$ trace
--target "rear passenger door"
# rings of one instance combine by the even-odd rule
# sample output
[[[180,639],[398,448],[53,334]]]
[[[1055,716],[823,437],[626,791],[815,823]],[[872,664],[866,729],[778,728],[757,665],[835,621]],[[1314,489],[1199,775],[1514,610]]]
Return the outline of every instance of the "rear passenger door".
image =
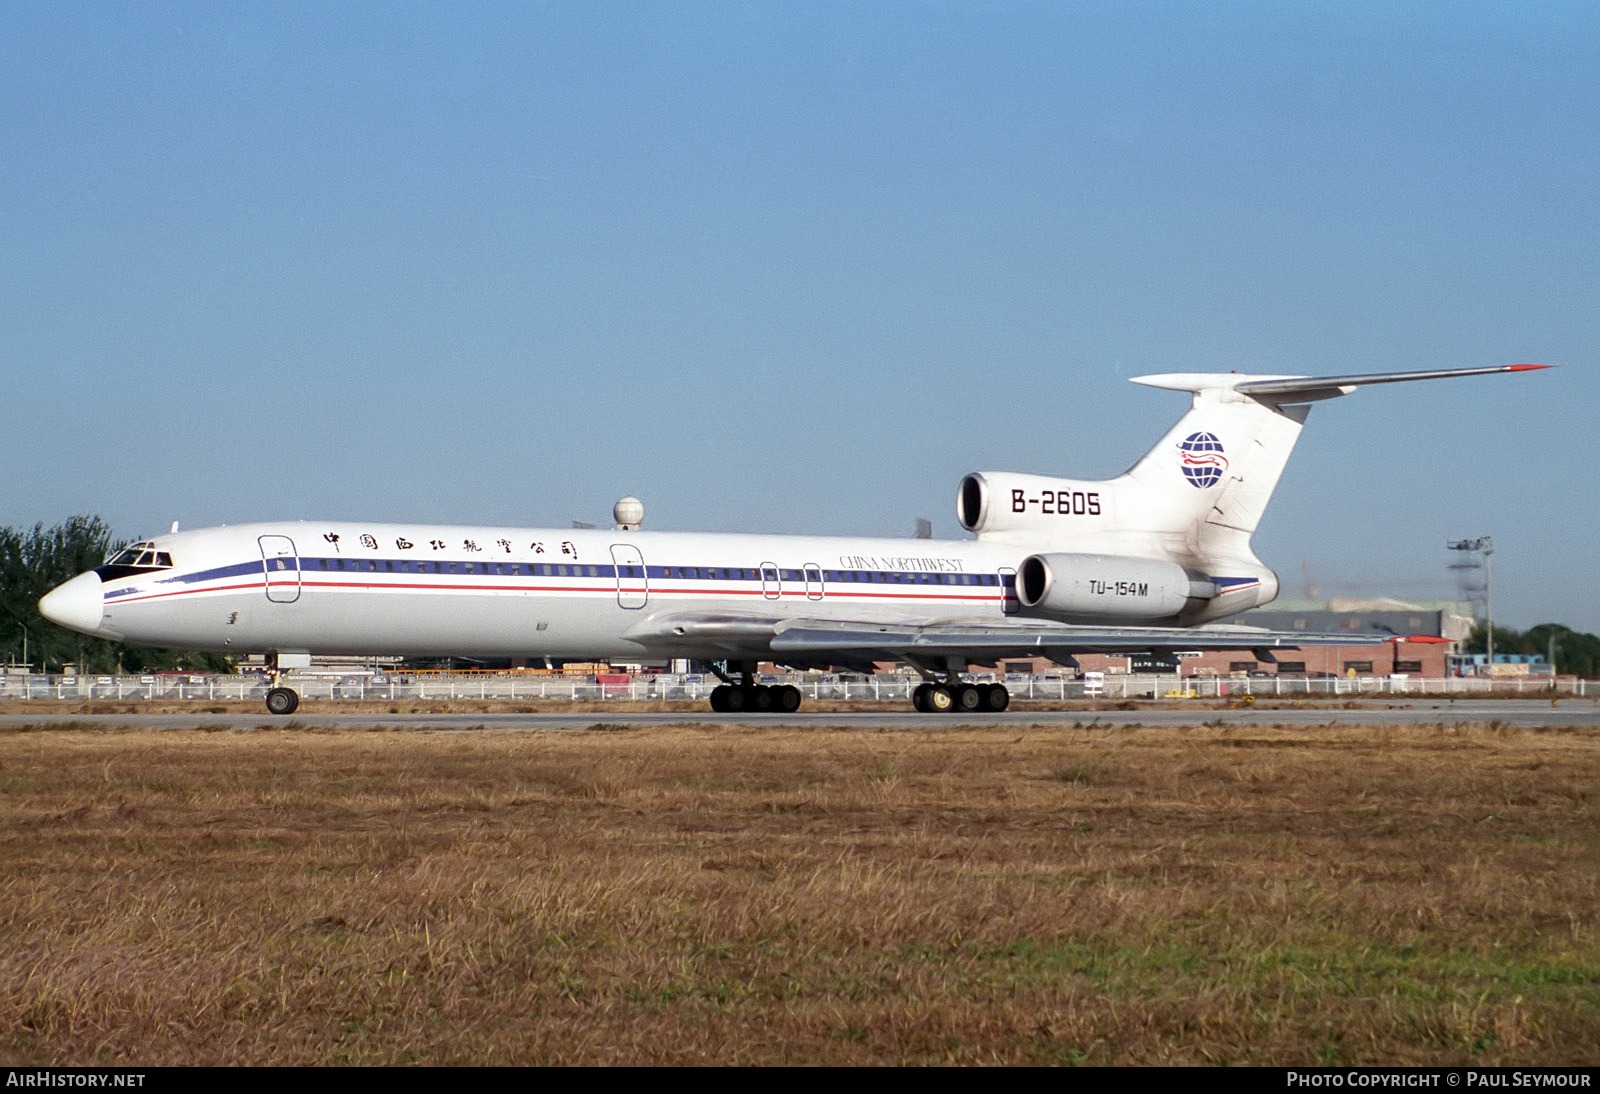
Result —
[[[648,579],[646,567],[640,551],[631,544],[615,544],[610,548],[617,576],[617,597],[619,606],[625,609],[636,610],[646,606],[648,598]]]

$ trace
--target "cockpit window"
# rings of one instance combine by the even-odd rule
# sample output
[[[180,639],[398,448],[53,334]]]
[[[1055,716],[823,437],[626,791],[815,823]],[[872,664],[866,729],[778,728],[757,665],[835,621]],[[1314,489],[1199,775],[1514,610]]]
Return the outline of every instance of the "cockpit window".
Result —
[[[133,575],[174,568],[170,553],[156,551],[152,542],[142,541],[127,546],[113,554],[107,562],[94,570],[104,582]]]
[[[140,557],[144,552],[150,549],[153,545],[146,542],[138,542],[125,547],[107,560],[107,565],[137,565]]]

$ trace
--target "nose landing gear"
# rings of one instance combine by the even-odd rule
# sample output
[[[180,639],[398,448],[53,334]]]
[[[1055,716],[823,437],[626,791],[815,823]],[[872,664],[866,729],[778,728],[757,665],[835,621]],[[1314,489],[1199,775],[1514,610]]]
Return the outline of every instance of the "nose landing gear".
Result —
[[[270,653],[265,657],[272,684],[265,697],[265,705],[270,714],[284,716],[294,713],[298,707],[300,698],[296,690],[282,685],[286,674],[278,653]],[[308,656],[305,661],[305,665],[310,665]]]

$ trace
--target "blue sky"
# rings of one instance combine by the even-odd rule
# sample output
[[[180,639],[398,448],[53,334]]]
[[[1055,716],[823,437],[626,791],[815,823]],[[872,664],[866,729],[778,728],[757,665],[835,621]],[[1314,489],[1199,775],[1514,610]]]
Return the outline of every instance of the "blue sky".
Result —
[[[1303,564],[1326,593],[1448,594],[1446,539],[1494,536],[1497,620],[1520,627],[1551,619],[1600,632],[1600,499],[1594,461],[1600,307],[1600,16],[1592,5],[814,3],[293,5],[7,3],[0,55],[0,365],[8,407],[0,523],[18,525],[98,512],[124,535],[255,519],[318,517],[552,525],[606,520],[617,496],[639,494],[652,529],[908,534],[918,515],[953,536],[955,483],[976,468],[1103,477],[1128,467],[1184,409],[1183,396],[1128,386],[1128,376],[1186,369],[1323,374],[1543,361],[1555,371],[1365,391],[1316,409],[1255,544],[1295,593]]]

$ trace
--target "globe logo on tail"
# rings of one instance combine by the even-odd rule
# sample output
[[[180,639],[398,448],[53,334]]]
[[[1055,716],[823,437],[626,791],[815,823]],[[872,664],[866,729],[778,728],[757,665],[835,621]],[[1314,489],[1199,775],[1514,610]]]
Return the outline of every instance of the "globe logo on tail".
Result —
[[[1178,445],[1181,455],[1181,469],[1185,478],[1196,488],[1207,488],[1217,484],[1228,467],[1221,442],[1210,432],[1198,432],[1190,435]]]

